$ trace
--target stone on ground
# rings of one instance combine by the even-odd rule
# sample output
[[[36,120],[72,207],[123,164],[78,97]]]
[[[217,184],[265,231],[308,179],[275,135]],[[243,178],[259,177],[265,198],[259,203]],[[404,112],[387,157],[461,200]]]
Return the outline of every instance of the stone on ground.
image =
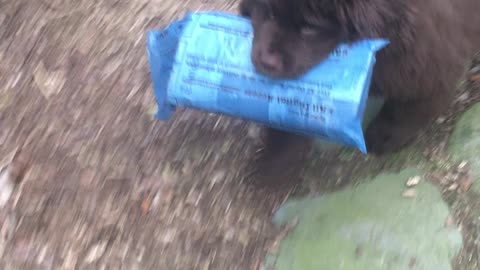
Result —
[[[276,258],[271,257],[267,259],[275,270],[299,269],[306,270],[330,269],[347,270],[371,270],[380,269],[397,270],[413,269],[450,270],[452,260],[462,246],[462,238],[458,228],[447,226],[449,218],[449,208],[443,201],[437,188],[422,179],[414,188],[413,196],[405,196],[406,183],[409,178],[424,175],[417,170],[409,169],[396,174],[381,175],[356,187],[350,187],[344,190],[315,198],[288,201],[276,214],[274,220],[277,225],[282,226],[299,217],[298,225],[281,241]]]
[[[458,121],[450,138],[449,145],[449,151],[453,158],[458,161],[468,161],[471,170],[475,178],[474,190],[480,193],[480,185],[478,184],[480,177],[480,104],[476,104],[462,115]]]

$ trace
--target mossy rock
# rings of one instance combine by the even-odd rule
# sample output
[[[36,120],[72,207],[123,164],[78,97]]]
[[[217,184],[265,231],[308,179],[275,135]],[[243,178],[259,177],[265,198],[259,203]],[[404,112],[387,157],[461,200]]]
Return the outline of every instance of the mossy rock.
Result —
[[[480,104],[476,104],[463,114],[458,121],[450,138],[448,150],[454,160],[459,162],[468,160],[470,169],[471,169],[476,181],[475,180],[474,189],[478,192],[480,192],[480,184],[478,183],[480,178]]]
[[[299,269],[304,270],[333,269],[356,270],[403,270],[407,269],[450,270],[452,259],[462,246],[462,237],[457,228],[444,226],[449,216],[449,210],[436,187],[422,180],[416,187],[416,197],[408,198],[401,195],[406,190],[405,183],[409,177],[422,176],[422,172],[412,169],[407,169],[398,174],[384,174],[355,187],[350,187],[341,191],[314,198],[290,200],[275,214],[274,221],[280,227],[299,217],[299,223],[281,242],[278,254],[267,259],[271,268],[266,269],[285,270]]]

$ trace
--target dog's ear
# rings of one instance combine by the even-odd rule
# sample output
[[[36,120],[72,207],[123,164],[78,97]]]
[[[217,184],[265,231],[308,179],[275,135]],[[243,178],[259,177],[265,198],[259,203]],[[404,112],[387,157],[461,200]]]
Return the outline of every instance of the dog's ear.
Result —
[[[381,37],[382,34],[388,32],[388,28],[389,28],[406,19],[408,11],[405,1],[399,0],[358,0],[354,1],[346,0],[337,0],[337,15],[339,22],[344,30],[348,35],[350,39],[354,39],[368,37]]]
[[[250,17],[251,15],[252,10],[254,5],[255,0],[242,0],[239,5],[239,9],[240,15],[247,17]]]

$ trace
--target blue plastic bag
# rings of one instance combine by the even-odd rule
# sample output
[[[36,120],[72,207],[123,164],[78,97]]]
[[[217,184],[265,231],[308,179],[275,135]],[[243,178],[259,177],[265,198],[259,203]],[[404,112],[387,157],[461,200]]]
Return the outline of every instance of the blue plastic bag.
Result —
[[[154,91],[158,106],[157,119],[168,120],[174,112],[176,106],[188,107],[199,110],[222,114],[255,122],[286,131],[304,135],[358,148],[363,153],[367,153],[362,128],[362,121],[375,59],[375,53],[389,43],[385,40],[365,40],[349,46],[345,44],[339,46],[328,59],[300,78],[293,80],[277,80],[266,77],[256,72],[250,57],[253,35],[251,23],[248,19],[235,15],[214,12],[190,13],[183,19],[175,22],[162,31],[152,31],[148,33],[147,49]]]

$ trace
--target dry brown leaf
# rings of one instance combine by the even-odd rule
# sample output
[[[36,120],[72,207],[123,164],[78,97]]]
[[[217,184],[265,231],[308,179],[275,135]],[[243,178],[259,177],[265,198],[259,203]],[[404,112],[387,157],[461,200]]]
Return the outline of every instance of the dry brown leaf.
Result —
[[[1,96],[0,99],[0,111],[5,109],[11,105],[11,99],[12,99],[11,95],[9,91],[4,91]]]
[[[144,215],[148,214],[149,211],[152,203],[152,199],[153,199],[151,194],[149,193],[144,199],[141,204],[141,210],[143,215]]]
[[[409,269],[412,269],[416,266],[417,262],[416,258],[412,257],[409,262]]]
[[[361,246],[357,246],[355,250],[355,256],[358,258],[362,256],[363,254],[363,248]]]
[[[21,155],[20,154],[15,156],[10,165],[10,175],[13,181],[18,184],[20,182],[21,182],[27,170],[28,165],[29,161],[26,157],[27,156]]]
[[[472,75],[470,78],[471,81],[480,82],[480,74],[474,74],[476,75]]]
[[[468,192],[473,184],[474,182],[474,180],[472,176],[468,173],[463,177],[461,178],[459,182],[460,190],[463,192]]]
[[[453,217],[452,216],[448,216],[446,220],[445,221],[445,227],[450,227],[454,225],[455,223],[455,221]]]

